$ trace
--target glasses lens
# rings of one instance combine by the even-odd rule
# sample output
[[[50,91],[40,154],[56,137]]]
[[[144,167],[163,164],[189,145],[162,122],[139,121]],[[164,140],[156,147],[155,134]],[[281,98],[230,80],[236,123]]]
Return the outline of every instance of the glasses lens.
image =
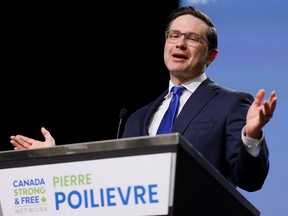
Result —
[[[183,34],[188,45],[192,46],[196,46],[194,45],[197,44],[201,43],[201,41],[205,42],[205,43],[209,44],[203,37],[199,35],[192,32],[188,33],[181,33],[180,31],[174,30],[168,30],[170,31],[166,31],[166,39],[171,43],[177,43],[179,39]]]

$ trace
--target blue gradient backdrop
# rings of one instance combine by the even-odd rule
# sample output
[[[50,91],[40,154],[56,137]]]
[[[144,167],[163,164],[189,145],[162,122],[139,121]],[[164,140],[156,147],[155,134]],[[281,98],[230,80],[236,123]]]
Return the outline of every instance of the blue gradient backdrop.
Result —
[[[261,213],[261,216],[288,216],[288,144],[287,140],[288,130],[288,98],[287,94],[288,90],[288,23],[288,1],[282,0],[269,1],[267,0],[257,1],[243,0],[239,1],[227,0],[201,0],[181,1],[178,6],[189,5],[194,6],[209,15],[213,20],[218,31],[219,41],[219,54],[217,58],[207,70],[207,75],[211,77],[219,83],[231,88],[244,91],[248,91],[255,95],[258,89],[263,88],[267,91],[267,98],[270,91],[275,90],[278,96],[278,101],[275,113],[273,118],[268,125],[265,126],[264,132],[267,139],[270,151],[270,171],[264,185],[261,190],[252,193],[239,190]]]

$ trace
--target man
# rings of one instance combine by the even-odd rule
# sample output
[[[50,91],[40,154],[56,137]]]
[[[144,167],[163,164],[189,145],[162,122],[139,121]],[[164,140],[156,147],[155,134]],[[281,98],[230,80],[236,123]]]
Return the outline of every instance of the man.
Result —
[[[255,191],[260,189],[263,185],[269,170],[268,147],[262,129],[270,120],[276,107],[277,98],[275,91],[271,92],[269,99],[263,101],[265,90],[261,88],[256,94],[255,99],[248,93],[235,91],[219,85],[206,76],[206,69],[218,55],[218,42],[216,29],[212,21],[207,15],[192,7],[188,6],[180,8],[172,12],[169,18],[166,33],[166,39],[164,49],[164,62],[170,73],[169,88],[165,91],[158,98],[129,116],[121,138],[151,135],[152,136],[159,134],[157,130],[171,100],[172,94],[170,90],[174,86],[184,86],[185,88],[180,97],[180,103],[176,119],[171,130],[166,132],[178,132],[189,142],[236,187],[239,187],[247,191]],[[46,140],[42,142],[19,135],[11,137],[11,142],[16,149],[31,148],[55,145],[54,139],[46,129],[42,128],[42,132]]]

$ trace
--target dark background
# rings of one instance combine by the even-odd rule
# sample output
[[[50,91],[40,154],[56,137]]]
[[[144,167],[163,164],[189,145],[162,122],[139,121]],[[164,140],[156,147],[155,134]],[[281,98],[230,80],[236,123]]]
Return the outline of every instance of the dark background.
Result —
[[[40,130],[42,126],[49,130],[55,139],[57,145],[109,139],[116,139],[119,120],[119,113],[122,108],[126,108],[129,115],[158,96],[167,86],[169,77],[163,61],[164,33],[168,14],[178,7],[178,2],[174,0],[169,1],[159,0],[156,6],[151,6],[151,2],[119,3],[108,2],[108,5],[90,5],[82,3],[62,5],[58,4],[13,4],[5,6],[2,47],[1,100],[0,139],[0,147],[2,151],[12,149],[10,142],[10,135],[22,134],[37,139],[44,140]]]

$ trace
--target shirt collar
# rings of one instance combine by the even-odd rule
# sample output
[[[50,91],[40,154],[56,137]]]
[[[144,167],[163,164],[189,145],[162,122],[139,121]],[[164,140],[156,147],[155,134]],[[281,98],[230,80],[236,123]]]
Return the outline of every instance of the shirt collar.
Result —
[[[192,93],[193,93],[204,80],[206,80],[207,77],[205,73],[202,73],[201,75],[187,82],[182,84],[182,86],[183,86]],[[174,85],[171,81],[170,79],[169,84],[168,94],[164,97],[166,97],[171,93],[171,89]]]

